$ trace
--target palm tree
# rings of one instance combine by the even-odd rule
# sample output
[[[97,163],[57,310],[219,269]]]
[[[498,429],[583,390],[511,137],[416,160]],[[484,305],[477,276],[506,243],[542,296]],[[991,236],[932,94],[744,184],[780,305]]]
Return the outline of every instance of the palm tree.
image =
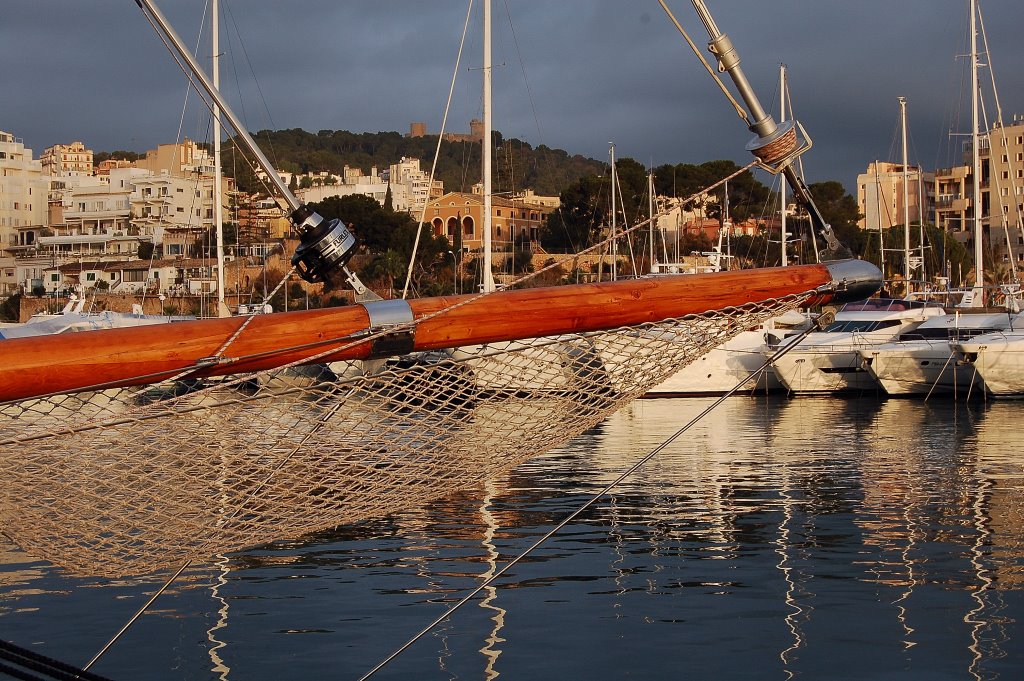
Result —
[[[396,251],[389,249],[382,253],[376,254],[372,259],[363,269],[363,274],[369,281],[387,282],[389,291],[389,297],[393,297],[395,279],[405,274],[405,263]]]

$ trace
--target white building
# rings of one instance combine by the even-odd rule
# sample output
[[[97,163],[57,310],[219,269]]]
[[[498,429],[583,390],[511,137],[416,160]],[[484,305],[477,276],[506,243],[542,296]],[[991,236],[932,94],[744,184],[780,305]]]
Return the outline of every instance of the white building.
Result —
[[[878,161],[873,161],[867,168],[866,172],[857,176],[858,197],[858,208],[863,217],[858,223],[859,227],[875,232],[904,224],[904,196],[906,196],[906,210],[911,224],[920,224],[928,215],[927,202],[934,180],[934,173],[923,173],[919,167],[909,165],[906,169],[907,184],[904,188],[904,167],[900,164]]]
[[[0,130],[0,250],[0,293],[7,294],[15,292],[18,285],[15,257],[18,253],[34,250],[36,241],[46,224],[47,209],[46,202],[48,183],[43,174],[40,161],[32,159],[32,150],[25,148],[23,140]]]
[[[442,181],[435,181],[432,189],[429,180],[429,173],[421,171],[419,159],[403,157],[399,163],[391,165],[388,170],[378,174],[376,168],[372,168],[369,175],[364,175],[360,169],[346,166],[342,179],[324,173],[302,176],[296,180],[301,184],[301,178],[313,177],[314,186],[296,190],[297,197],[305,203],[316,203],[332,197],[342,197],[352,195],[363,195],[371,197],[383,206],[390,186],[392,198],[392,208],[397,212],[407,212],[418,218],[429,199],[439,198],[444,194]],[[289,184],[292,179],[291,174],[281,172],[281,177]],[[331,184],[323,181],[324,176],[342,180]]]
[[[165,256],[185,255],[192,244],[205,232],[215,226],[213,177],[196,175],[189,177],[176,176],[165,171],[157,175],[133,176],[132,181],[133,191],[130,197],[131,224],[139,229],[141,234],[151,235],[154,242],[161,245]]]
[[[387,186],[382,178],[374,173],[366,176],[360,172],[354,172],[346,166],[343,181],[332,184],[321,183],[307,188],[297,190],[296,194],[299,199],[306,203],[317,203],[331,197],[340,197],[359,194],[369,196],[382,205],[386,200]]]
[[[421,213],[429,200],[440,198],[444,195],[443,185],[442,181],[435,181],[431,187],[429,173],[421,170],[419,159],[403,157],[399,163],[390,166],[388,173],[392,194],[392,204],[395,211],[409,212],[415,217]]]

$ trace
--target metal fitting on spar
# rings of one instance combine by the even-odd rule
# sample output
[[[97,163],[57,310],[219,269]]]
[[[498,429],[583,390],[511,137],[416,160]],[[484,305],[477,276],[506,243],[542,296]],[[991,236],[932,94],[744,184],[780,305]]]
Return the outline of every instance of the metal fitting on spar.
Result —
[[[823,263],[828,270],[831,277],[831,282],[823,287],[828,289],[832,295],[831,300],[835,303],[842,303],[863,300],[874,294],[883,286],[883,273],[874,265],[868,261],[856,259],[847,259]]]
[[[366,359],[376,359],[406,354],[414,350],[416,329],[413,312],[408,302],[403,299],[393,299],[367,302],[359,304],[366,310],[369,317],[369,326],[366,333],[373,338],[370,343],[370,353]]]
[[[354,254],[357,243],[355,238],[340,219],[325,220],[318,214],[303,206],[292,214],[292,219],[301,235],[301,241],[292,259],[293,264],[302,278],[313,283],[322,283],[333,269],[344,268]]]

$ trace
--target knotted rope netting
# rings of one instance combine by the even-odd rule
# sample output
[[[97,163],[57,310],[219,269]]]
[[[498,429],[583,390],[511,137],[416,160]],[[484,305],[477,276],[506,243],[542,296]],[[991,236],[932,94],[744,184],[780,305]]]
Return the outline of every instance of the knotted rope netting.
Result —
[[[146,572],[412,508],[483,481],[580,434],[690,362],[740,332],[799,306],[808,296],[793,296],[668,321],[603,332],[530,339],[362,362],[340,362],[289,367],[228,379],[181,381],[31,399],[0,406],[0,521],[5,533],[29,553],[75,572],[111,576]]]

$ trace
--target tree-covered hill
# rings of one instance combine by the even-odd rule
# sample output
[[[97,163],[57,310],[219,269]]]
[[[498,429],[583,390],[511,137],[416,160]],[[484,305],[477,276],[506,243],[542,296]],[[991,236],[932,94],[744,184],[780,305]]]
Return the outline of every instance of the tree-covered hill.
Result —
[[[323,130],[313,133],[300,129],[264,130],[256,133],[255,138],[273,164],[280,170],[291,172],[309,172],[328,171],[340,175],[346,165],[359,168],[368,174],[373,167],[380,171],[406,157],[419,158],[424,171],[429,172],[437,146],[437,136],[407,137],[397,132],[355,133],[344,131]],[[493,160],[495,192],[513,192],[529,188],[542,195],[558,195],[564,187],[589,174],[601,174],[605,163],[542,145],[535,147],[519,139],[505,139],[495,131]],[[443,181],[446,191],[467,191],[480,180],[480,144],[475,142],[445,142],[441,144],[436,177]],[[223,156],[225,171],[237,175],[241,190],[256,191],[260,189],[248,168],[234,157],[234,145],[227,145]]]

